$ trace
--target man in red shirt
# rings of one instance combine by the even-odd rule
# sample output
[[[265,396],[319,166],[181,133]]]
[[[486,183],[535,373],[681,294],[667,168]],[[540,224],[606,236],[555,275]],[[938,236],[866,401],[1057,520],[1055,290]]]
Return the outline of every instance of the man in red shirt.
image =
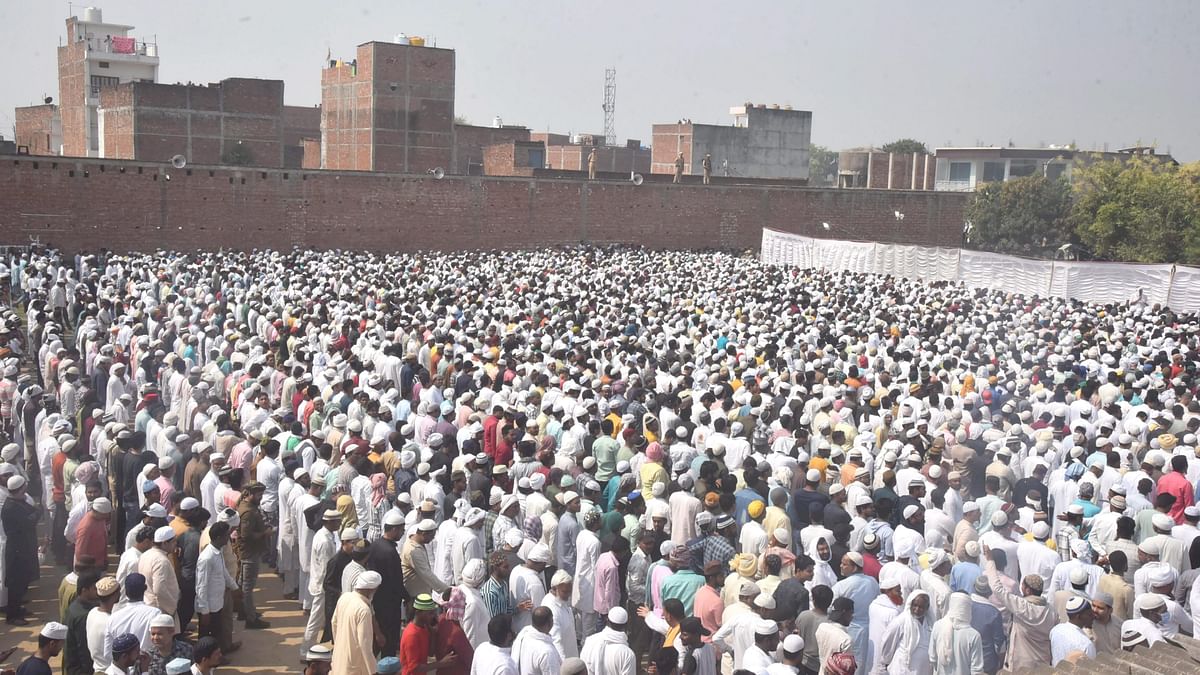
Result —
[[[51,465],[53,517],[51,533],[51,546],[56,562],[59,566],[67,566],[67,544],[64,533],[68,514],[66,506],[64,468],[77,443],[74,439],[66,439],[61,442],[60,450],[53,456]]]
[[[493,457],[494,466],[507,466],[512,462],[514,455],[514,450],[516,439],[516,429],[515,425],[509,425],[503,429],[501,439],[497,445]]]
[[[437,624],[437,606],[429,594],[420,594],[413,601],[414,618],[405,628],[401,637],[399,655],[403,675],[415,675],[421,673],[431,672],[454,665],[458,661],[453,651],[435,662],[428,662],[432,644],[432,632]]]
[[[493,407],[492,414],[486,417],[483,422],[483,451],[495,463],[496,451],[498,440],[497,430],[503,411],[503,405],[497,405]]]
[[[76,535],[74,564],[78,568],[80,560],[89,557],[95,561],[98,570],[103,571],[107,568],[107,551],[108,525],[111,518],[112,506],[110,501],[103,497],[98,497],[92,503],[89,510],[79,524]]]
[[[1174,503],[1168,513],[1178,525],[1184,523],[1184,510],[1195,503],[1193,487],[1187,478],[1188,460],[1184,455],[1176,455],[1171,458],[1171,465],[1172,471],[1160,477],[1157,484],[1158,494],[1170,494],[1176,498]]]

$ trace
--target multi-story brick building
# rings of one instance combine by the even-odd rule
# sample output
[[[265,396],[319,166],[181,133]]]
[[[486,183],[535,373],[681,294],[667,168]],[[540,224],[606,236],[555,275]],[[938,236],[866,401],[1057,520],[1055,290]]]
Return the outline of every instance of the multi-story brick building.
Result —
[[[422,172],[451,166],[454,153],[455,52],[448,49],[373,41],[358,45],[355,60],[332,60],[321,73],[322,91],[322,168],[369,171]]]
[[[129,36],[132,26],[104,22],[100,9],[88,8],[66,20],[67,42],[58,48],[59,78],[59,103],[16,109],[17,144],[34,155],[59,155],[166,161],[179,154],[190,162],[252,164],[270,167],[300,167],[303,160],[303,139],[319,137],[319,109],[283,106],[283,81],[233,78],[211,85],[158,84],[158,44]]]

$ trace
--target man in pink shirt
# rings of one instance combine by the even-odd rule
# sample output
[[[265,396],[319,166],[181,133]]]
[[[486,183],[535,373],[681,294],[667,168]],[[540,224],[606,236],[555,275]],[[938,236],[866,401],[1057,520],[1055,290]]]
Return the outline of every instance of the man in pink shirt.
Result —
[[[702,638],[704,642],[711,642],[711,634],[715,633],[721,626],[724,604],[721,596],[721,592],[725,579],[726,566],[714,560],[707,563],[704,569],[705,585],[698,589],[694,601],[693,613],[709,633]]]
[[[1157,485],[1157,494],[1170,494],[1176,498],[1174,503],[1168,513],[1178,525],[1184,523],[1184,510],[1195,503],[1193,488],[1186,475],[1188,464],[1187,458],[1182,455],[1177,455],[1171,458],[1171,465],[1172,471],[1159,478]]]
[[[610,608],[621,606],[621,579],[620,566],[622,558],[627,561],[630,556],[628,539],[618,536],[612,540],[612,549],[599,557],[595,566],[594,604],[595,612],[605,616]]]

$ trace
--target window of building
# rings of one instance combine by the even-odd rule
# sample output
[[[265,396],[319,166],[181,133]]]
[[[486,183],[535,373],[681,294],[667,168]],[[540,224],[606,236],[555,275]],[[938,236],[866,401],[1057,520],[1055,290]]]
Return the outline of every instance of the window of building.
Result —
[[[1047,178],[1054,180],[1061,179],[1064,175],[1067,165],[1063,163],[1048,163],[1045,167],[1045,174]]]
[[[956,182],[969,182],[971,177],[971,162],[950,162],[949,169],[949,180]]]
[[[534,168],[542,168],[545,164],[545,149],[530,149],[528,152],[528,166]]]
[[[116,86],[119,84],[119,77],[101,76],[93,75],[91,78],[91,92],[93,96],[99,95],[100,88]]]
[[[1003,181],[1005,173],[1005,163],[1002,161],[988,161],[983,163],[983,182]]]
[[[98,67],[103,69],[107,69],[110,67],[110,63],[105,61],[102,61],[98,62]]]
[[[1031,176],[1038,172],[1038,161],[1033,159],[1015,159],[1010,160],[1009,173],[1009,177],[1013,178]]]

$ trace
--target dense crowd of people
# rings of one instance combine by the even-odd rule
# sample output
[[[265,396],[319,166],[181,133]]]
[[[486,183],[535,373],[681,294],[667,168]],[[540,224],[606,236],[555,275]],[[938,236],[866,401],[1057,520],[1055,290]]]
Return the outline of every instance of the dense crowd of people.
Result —
[[[298,657],[308,674],[438,673],[471,675],[944,674],[994,673],[1176,643],[1200,620],[1200,544],[1197,319],[1140,303],[1102,306],[876,276],[774,267],[730,254],[575,247],[542,251],[397,254],[325,251],[63,255],[33,250],[9,264],[11,308],[0,313],[0,421],[9,440],[0,452],[3,595],[8,624],[27,625],[30,586],[57,584],[60,615],[44,618],[37,651],[16,672],[46,673],[59,653],[66,674],[205,673],[238,657],[234,626],[266,629],[255,591],[274,583],[307,615]],[[46,579],[48,564],[70,572]]]

